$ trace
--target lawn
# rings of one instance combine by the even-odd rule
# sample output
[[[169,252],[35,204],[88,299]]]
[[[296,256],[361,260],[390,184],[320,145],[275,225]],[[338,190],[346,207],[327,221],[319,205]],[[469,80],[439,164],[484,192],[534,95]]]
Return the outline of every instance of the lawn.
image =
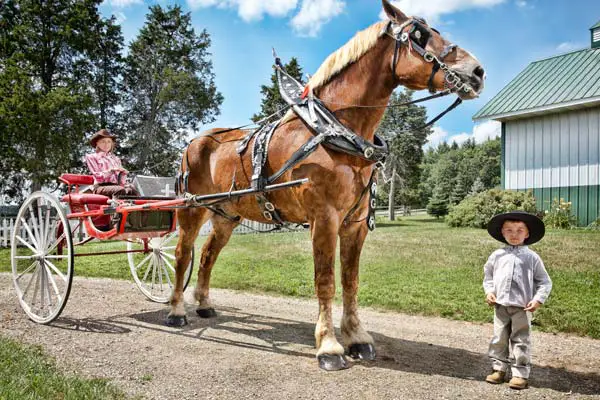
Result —
[[[359,300],[361,305],[379,309],[426,315],[432,315],[477,322],[492,322],[492,310],[485,304],[481,285],[483,265],[490,253],[501,245],[489,236],[485,230],[447,227],[443,222],[427,217],[406,217],[394,222],[380,222],[377,229],[368,236],[362,255]],[[600,339],[600,259],[597,254],[600,232],[580,230],[550,230],[542,241],[532,247],[542,258],[554,282],[554,289],[546,305],[536,312],[534,324],[538,329],[553,332],[567,332]],[[314,297],[313,274],[311,244],[308,232],[235,235],[223,251],[214,268],[211,282],[213,287],[304,297]],[[125,254],[76,258],[75,275],[131,279]],[[124,248],[123,242],[88,244],[76,252],[88,252],[106,249]],[[0,271],[10,270],[9,250],[0,250]],[[197,249],[205,239],[199,237]],[[338,289],[337,302],[341,298]]]

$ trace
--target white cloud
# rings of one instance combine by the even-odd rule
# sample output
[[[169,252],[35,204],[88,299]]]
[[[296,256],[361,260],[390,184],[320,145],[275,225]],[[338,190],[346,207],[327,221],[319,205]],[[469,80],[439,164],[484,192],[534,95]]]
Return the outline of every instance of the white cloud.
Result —
[[[297,7],[298,0],[187,0],[187,3],[191,9],[196,9],[204,7],[212,7],[237,9],[239,15],[244,21],[248,22],[262,19],[263,15],[269,15],[275,17],[284,17]]]
[[[481,143],[487,141],[485,140],[493,139],[501,135],[501,123],[493,120],[489,120],[482,123],[475,125],[473,129],[473,136],[475,139],[476,143]]]
[[[516,0],[515,3],[518,7],[523,8],[527,7],[527,1],[523,0]]]
[[[291,20],[291,24],[295,31],[300,35],[313,37],[317,35],[320,30],[322,25],[327,23],[334,17],[338,15],[344,10],[345,2],[341,0],[303,0],[302,6],[298,14]]]
[[[570,42],[564,42],[559,44],[556,48],[557,51],[562,53],[571,52],[569,51],[579,50],[585,47],[586,46],[581,44]]]
[[[143,0],[104,0],[107,1],[112,7],[119,8],[124,8],[132,5],[139,4],[143,4]]]
[[[433,132],[427,137],[428,141],[425,145],[426,149],[428,147],[437,147],[441,142],[445,141],[449,133],[439,126],[434,126],[432,129]]]
[[[221,8],[236,9],[240,18],[247,22],[255,21],[261,19],[266,15],[277,18],[281,18],[286,17],[297,9],[300,2],[302,3],[298,11],[291,20],[290,24],[296,33],[302,36],[316,36],[319,32],[322,26],[328,22],[334,17],[343,12],[346,4],[345,0],[186,0],[188,5],[192,10],[205,7],[214,7]],[[113,1],[138,1],[136,0],[110,0]]]
[[[474,138],[476,143],[481,143],[487,140],[497,138],[501,133],[501,123],[493,120],[488,120],[488,121],[475,125],[471,133],[462,132],[462,133],[452,135],[442,127],[434,125],[432,134],[428,137],[428,141],[424,148],[433,147],[437,147],[442,142],[450,143],[455,142],[460,145],[469,139]]]
[[[119,11],[115,13],[116,23],[120,25],[124,23],[127,19],[126,15],[122,12]]]
[[[488,8],[504,2],[506,0],[430,0],[426,1],[420,0],[400,0],[391,2],[408,16],[417,16],[425,18],[429,24],[434,24],[439,22],[441,16],[445,14],[450,14],[459,11],[476,8]],[[382,19],[386,17],[384,11],[380,15]]]

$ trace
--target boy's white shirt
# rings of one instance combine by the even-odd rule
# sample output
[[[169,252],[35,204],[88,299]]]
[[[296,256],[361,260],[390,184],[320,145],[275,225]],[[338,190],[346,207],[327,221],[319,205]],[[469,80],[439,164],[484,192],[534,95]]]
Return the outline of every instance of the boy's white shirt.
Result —
[[[492,253],[484,266],[484,274],[483,287],[486,294],[494,293],[496,297],[496,303],[501,305],[508,306],[524,307],[533,300],[544,303],[552,290],[552,282],[539,255],[525,246],[507,246]]]

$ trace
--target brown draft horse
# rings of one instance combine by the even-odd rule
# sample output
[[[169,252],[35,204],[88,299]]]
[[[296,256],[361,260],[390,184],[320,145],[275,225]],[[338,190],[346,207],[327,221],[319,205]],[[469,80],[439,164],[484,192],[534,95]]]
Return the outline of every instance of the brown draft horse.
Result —
[[[269,199],[286,222],[309,223],[314,256],[314,283],[319,305],[319,313],[315,331],[317,357],[320,367],[330,371],[347,368],[344,348],[336,338],[332,316],[332,302],[335,293],[334,262],[338,236],[340,241],[341,279],[343,290],[343,313],[341,328],[343,342],[352,358],[371,360],[375,357],[374,341],[361,324],[357,312],[357,293],[359,282],[359,258],[368,229],[363,217],[368,213],[368,196],[360,197],[374,169],[373,164],[357,157],[318,146],[317,150],[285,173],[277,182],[309,178],[308,184],[269,193]],[[443,70],[434,74],[431,83],[432,65],[408,46],[396,47],[396,39],[386,27],[390,23],[406,32],[412,19],[384,0],[383,7],[390,21],[381,21],[358,33],[345,45],[330,55],[308,83],[316,96],[323,100],[342,123],[358,135],[371,142],[393,90],[400,84],[410,89],[419,90],[429,87],[440,92],[448,87]],[[183,325],[187,323],[183,301],[184,272],[189,262],[189,256],[200,228],[207,220],[211,220],[213,229],[203,246],[194,296],[198,303],[197,313],[203,318],[216,315],[209,299],[209,285],[212,268],[221,250],[227,243],[237,223],[206,208],[187,208],[178,210],[180,236],[176,251],[176,282],[170,305],[168,325]],[[233,177],[236,188],[249,188],[252,173],[251,150],[237,155],[236,146],[247,132],[236,130],[211,137],[212,130],[191,142],[186,152],[189,168],[188,192],[196,194],[226,192],[231,189]],[[268,148],[267,174],[271,175],[281,167],[312,135],[303,122],[290,112],[274,133]],[[468,52],[458,47],[452,47],[443,62],[473,90],[458,95],[465,99],[477,97],[483,86],[484,72],[479,62]],[[268,223],[253,196],[246,196],[223,204],[221,208],[226,214]],[[430,34],[425,50],[438,57],[451,44],[420,20]],[[362,108],[351,105],[383,105],[377,108]],[[359,200],[360,205],[347,220],[348,214]]]

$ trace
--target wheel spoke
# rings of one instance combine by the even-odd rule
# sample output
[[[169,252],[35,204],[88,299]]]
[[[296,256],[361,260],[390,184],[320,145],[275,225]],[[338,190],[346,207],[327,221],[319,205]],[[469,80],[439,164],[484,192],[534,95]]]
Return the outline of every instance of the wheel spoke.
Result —
[[[174,268],[173,267],[167,260],[163,258],[162,260],[164,264],[162,269],[164,272],[166,278],[170,288],[171,287],[173,286],[169,273],[169,269],[174,272],[175,272]]]
[[[163,257],[163,260],[171,270],[174,274],[176,272],[175,268],[173,266],[168,260]],[[161,253],[162,256],[168,255],[166,253],[162,252]]]
[[[172,260],[176,260],[176,257],[173,255],[165,252],[161,252],[161,254],[162,254],[166,257]]]
[[[43,218],[42,213],[43,215],[43,208],[47,207],[44,205],[39,205],[38,203],[37,211],[39,224],[38,223],[39,239],[40,249],[44,248],[45,246],[45,236],[46,232]]]
[[[69,255],[46,255],[45,258],[56,259],[62,259],[69,258]]]
[[[30,255],[32,256],[15,256],[12,258],[19,259],[31,259],[35,257],[35,255]]]
[[[45,260],[45,264],[49,267],[65,282],[67,282],[67,277],[51,262],[46,259]]]
[[[151,253],[143,259],[135,268],[136,271],[154,254]]]
[[[37,265],[37,261],[34,261],[28,268],[16,277],[17,282],[23,275],[24,275],[30,271],[33,267]]]
[[[22,223],[32,242],[32,243],[35,247],[39,247],[37,239],[36,239],[34,234],[29,226],[23,217],[22,216],[21,221]]]
[[[37,268],[36,269],[33,273],[32,273],[28,283],[25,288],[21,293],[22,299],[24,299],[27,292],[29,292],[30,287],[34,280],[37,282]],[[35,265],[39,268],[39,263],[36,261]]]
[[[55,280],[51,272],[49,268],[48,270],[48,265],[44,265],[44,268],[46,268],[47,275],[51,284],[58,299],[59,304],[62,299],[60,295],[60,292],[57,285]]]
[[[160,249],[162,250],[172,250],[176,249],[176,248],[175,244],[174,246],[165,246]]]
[[[53,242],[51,246],[47,249],[46,253],[48,254],[52,252],[65,237],[65,232],[64,232],[59,236],[61,237],[57,238],[55,242]]]
[[[32,209],[32,207],[30,203],[28,207],[30,214],[32,223],[33,231],[35,235],[36,240],[39,244],[40,240],[40,236],[39,227],[36,219],[36,215]]]
[[[144,282],[147,280],[149,272],[153,269],[154,265],[153,259],[151,259],[148,263],[148,268],[147,268],[143,278],[142,281]],[[150,256],[153,257],[153,253],[151,253]]]
[[[44,237],[44,246],[45,248],[50,240],[49,236],[51,231],[51,222],[50,220],[51,208],[47,206],[46,215]],[[54,222],[55,221],[52,221],[52,226]]]
[[[27,247],[32,251],[37,254],[37,250],[33,247],[20,236],[18,235],[16,235],[15,238]]]

